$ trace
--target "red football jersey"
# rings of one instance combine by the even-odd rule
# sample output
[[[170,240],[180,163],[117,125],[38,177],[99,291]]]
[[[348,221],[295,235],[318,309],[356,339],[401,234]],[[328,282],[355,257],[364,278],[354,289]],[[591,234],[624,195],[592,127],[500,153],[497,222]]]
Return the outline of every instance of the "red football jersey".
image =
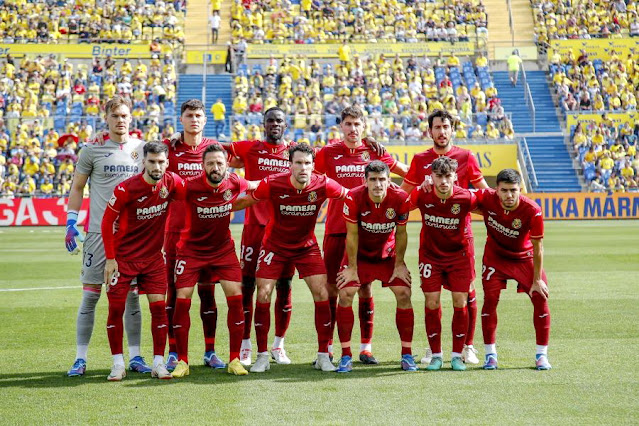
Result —
[[[494,189],[477,190],[478,207],[482,212],[487,230],[486,250],[505,258],[519,260],[532,259],[533,253],[533,247],[531,239],[543,239],[544,231],[543,215],[541,209],[535,202],[520,194],[519,206],[511,211],[505,210],[501,205],[498,195]]]
[[[140,261],[154,257],[161,251],[164,238],[164,231],[167,217],[169,202],[175,199],[182,199],[184,192],[184,181],[174,173],[166,172],[162,179],[154,185],[147,183],[141,174],[131,177],[117,186],[107,206],[112,213],[106,212],[103,221],[103,235],[105,231],[104,224],[115,215],[119,215],[117,230],[114,236],[112,231],[103,236],[107,258],[116,258],[124,259],[128,262]]]
[[[191,177],[200,175],[203,169],[202,162],[202,154],[209,145],[219,143],[214,139],[203,137],[200,144],[195,147],[192,147],[182,142],[178,142],[173,149],[167,139],[163,142],[169,146],[169,162],[168,171],[175,173],[185,180]],[[167,232],[180,232],[183,228],[185,224],[186,211],[184,202],[181,200],[171,203],[169,209],[169,217],[167,221]]]
[[[322,175],[312,174],[309,184],[302,190],[296,189],[291,182],[291,172],[270,176],[261,181],[257,189],[252,193],[252,197],[257,200],[271,200],[269,217],[271,217],[265,230],[263,245],[268,241],[270,246],[274,248],[289,251],[311,246],[317,242],[314,232],[316,221],[322,205],[327,198],[342,198],[348,193],[346,189],[333,180]]]
[[[397,186],[392,184],[388,189],[387,195],[379,204],[372,201],[368,193],[367,185],[362,185],[350,190],[344,201],[343,218],[347,221],[358,224],[358,256],[373,261],[395,256],[395,229],[397,225],[406,225],[408,218],[410,205],[407,201],[408,194]]]
[[[202,172],[199,176],[191,178],[185,182],[185,205],[187,206],[185,227],[182,232],[178,247],[180,255],[205,256],[214,257],[219,249],[233,242],[229,226],[231,217],[232,204],[240,194],[246,191],[248,184],[246,180],[232,173],[215,188],[209,184],[206,176]]]
[[[244,164],[246,179],[252,181],[262,180],[268,176],[279,173],[287,173],[290,169],[289,155],[288,150],[291,144],[284,144],[278,145],[270,144],[265,141],[254,140],[252,141],[244,141],[234,142],[230,145],[233,156],[240,158]],[[245,224],[251,224],[266,225],[270,217],[270,202],[265,201],[246,209],[245,218]]]
[[[420,251],[430,258],[436,259],[457,257],[467,249],[468,241],[465,235],[465,230],[469,213],[476,208],[477,202],[476,196],[470,190],[455,186],[451,197],[445,200],[440,199],[433,190],[427,193],[418,187],[413,190],[410,195],[410,201],[411,207],[416,207],[420,209],[423,224],[420,236]]]
[[[324,174],[349,190],[365,183],[364,169],[372,160],[380,160],[387,164],[391,171],[396,167],[397,162],[388,152],[381,156],[365,144],[353,149],[347,147],[343,140],[323,147],[316,155],[315,162],[315,170],[319,173]],[[325,234],[346,234],[346,228],[342,213],[344,203],[343,200],[329,200],[327,211]]]

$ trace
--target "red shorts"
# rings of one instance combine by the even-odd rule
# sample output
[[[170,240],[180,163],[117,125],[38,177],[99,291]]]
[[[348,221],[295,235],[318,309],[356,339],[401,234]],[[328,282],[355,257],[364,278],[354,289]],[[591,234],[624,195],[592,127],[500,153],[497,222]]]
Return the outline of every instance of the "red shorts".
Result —
[[[395,257],[390,257],[385,259],[372,260],[368,259],[358,258],[357,263],[358,275],[360,282],[359,284],[353,281],[346,283],[344,287],[359,287],[364,284],[369,284],[376,280],[380,280],[382,283],[382,287],[400,286],[409,287],[411,285],[396,277],[392,282],[389,282],[394,270],[395,262]],[[342,269],[346,267],[348,263],[348,257],[344,256],[341,267]]]
[[[243,277],[255,278],[258,261],[258,259],[265,230],[265,226],[252,224],[244,225],[242,236],[240,258],[240,264]],[[279,278],[292,278],[295,272],[294,266],[292,265],[284,270]]]
[[[140,261],[128,262],[121,259],[117,259],[119,275],[118,278],[107,285],[107,291],[109,294],[109,298],[121,299],[126,298],[131,286],[132,280],[137,279],[137,284],[140,293],[153,294],[166,294],[167,288],[167,282],[165,270],[165,264],[163,255],[159,254],[155,258]]]
[[[168,286],[170,289],[175,287],[174,275],[175,263],[177,254],[176,252],[181,233],[179,232],[165,232],[165,235],[163,249],[165,255],[166,263],[166,270]]]
[[[335,286],[337,278],[337,274],[340,270],[345,253],[345,248],[346,234],[325,234],[323,242],[323,248],[324,262],[327,273],[327,282]]]
[[[483,258],[482,275],[482,284],[485,292],[499,290],[507,288],[507,280],[514,280],[518,283],[517,292],[529,292],[534,278],[534,266],[533,259],[519,260],[511,260],[492,255],[490,252],[486,251]],[[544,270],[542,269],[541,274],[542,279],[547,285],[548,281]]]
[[[186,256],[178,255],[175,267],[175,285],[176,289],[188,287],[194,287],[198,282],[203,283],[211,283],[210,277],[214,276],[218,280],[237,282],[242,282],[242,272],[240,266],[234,247],[230,250],[224,250],[224,253],[214,258],[208,258],[184,255]]]
[[[273,279],[279,279],[285,272],[297,269],[300,278],[316,275],[322,275],[326,274],[326,270],[318,244],[300,249],[294,252],[285,252],[275,253],[267,243],[260,251],[256,273],[256,278]]]
[[[474,239],[474,235],[473,237],[471,233],[471,236],[467,238],[468,243],[468,247],[467,251],[469,258],[471,262],[471,268],[472,276],[471,281],[475,279],[476,278],[475,263],[475,254]]]
[[[448,260],[444,262],[440,259],[430,258],[426,255],[422,253],[419,254],[419,268],[422,292],[440,292],[442,287],[452,292],[469,292],[470,287],[472,280],[472,264],[467,252],[464,252],[462,256]]]

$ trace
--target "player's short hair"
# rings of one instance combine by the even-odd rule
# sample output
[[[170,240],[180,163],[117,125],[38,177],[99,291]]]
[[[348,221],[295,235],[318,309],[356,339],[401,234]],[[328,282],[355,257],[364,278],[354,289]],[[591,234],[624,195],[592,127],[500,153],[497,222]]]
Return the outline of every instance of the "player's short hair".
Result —
[[[147,157],[147,154],[151,153],[154,154],[159,154],[164,153],[168,156],[169,151],[167,145],[161,142],[157,141],[153,141],[145,144],[143,148],[144,157]]]
[[[516,184],[521,185],[522,179],[520,174],[517,170],[513,169],[502,169],[498,174],[496,178],[496,185],[499,185],[500,181],[508,184]]]
[[[108,114],[115,109],[123,105],[128,107],[129,111],[133,110],[131,99],[123,97],[119,95],[116,95],[106,103],[104,108],[105,114]]]
[[[181,108],[180,115],[181,115],[187,110],[203,110],[203,112],[205,107],[204,104],[198,99],[190,99],[181,104]]]
[[[428,126],[432,129],[434,119],[439,117],[443,121],[448,119],[450,123],[452,128],[455,129],[457,122],[457,120],[446,110],[441,109],[437,109],[431,113],[428,117]]]
[[[272,112],[277,111],[281,112],[285,115],[286,115],[285,111],[281,108],[277,106],[275,106],[266,110],[264,114],[264,121],[266,121],[267,116]]]
[[[342,123],[344,121],[346,117],[351,117],[356,119],[360,119],[364,120],[364,114],[362,109],[358,106],[349,106],[345,108],[344,108],[341,113],[341,119]]]
[[[371,162],[365,167],[364,173],[365,171],[365,178],[368,178],[369,173],[385,173],[388,175],[390,174],[390,170],[387,164],[379,160],[375,160]]]
[[[211,144],[206,147],[202,155],[202,160],[204,161],[208,153],[219,152],[221,152],[225,154],[226,157],[226,151],[223,147],[222,145],[215,143],[216,144]]]
[[[307,155],[311,155],[314,160],[315,158],[315,152],[313,148],[309,145],[306,143],[299,143],[289,148],[289,157],[292,162],[293,157],[296,152],[300,152]]]
[[[459,163],[455,160],[445,156],[443,156],[438,158],[433,162],[431,166],[433,174],[444,175],[448,175],[448,174],[456,172]]]

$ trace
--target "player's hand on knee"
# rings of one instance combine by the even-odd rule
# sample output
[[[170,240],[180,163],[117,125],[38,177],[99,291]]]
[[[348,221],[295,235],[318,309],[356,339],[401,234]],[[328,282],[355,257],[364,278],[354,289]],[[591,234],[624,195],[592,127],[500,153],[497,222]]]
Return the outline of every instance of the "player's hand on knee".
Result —
[[[105,264],[104,277],[104,281],[106,285],[112,286],[116,285],[119,277],[118,266],[116,259],[107,259]]]
[[[78,212],[73,211],[69,211],[67,214],[66,232],[65,239],[65,245],[67,250],[70,254],[75,255],[79,253],[79,250],[76,238],[81,242],[85,241],[84,240],[84,236],[77,227]]]
[[[420,186],[421,190],[427,193],[431,192],[433,187],[433,183],[432,178],[430,175],[426,175],[424,179],[424,180]]]
[[[405,282],[406,284],[411,285],[412,281],[410,272],[404,263],[395,265],[393,273],[389,281],[390,282],[397,278]]]
[[[529,294],[532,298],[534,292],[540,293],[539,294],[545,299],[549,298],[549,292],[547,284],[542,280],[538,280],[534,281],[529,292]]]
[[[340,289],[344,288],[348,283],[353,282],[360,284],[359,278],[356,269],[352,268],[344,267],[337,275],[337,281],[336,279],[337,288]]]

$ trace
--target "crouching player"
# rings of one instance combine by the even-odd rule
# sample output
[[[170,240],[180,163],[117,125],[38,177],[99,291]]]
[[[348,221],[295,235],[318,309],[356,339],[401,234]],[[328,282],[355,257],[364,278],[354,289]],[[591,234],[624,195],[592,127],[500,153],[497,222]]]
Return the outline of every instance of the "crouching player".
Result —
[[[525,292],[530,296],[533,306],[533,320],[536,336],[536,367],[539,371],[552,369],[547,354],[550,330],[550,313],[547,300],[549,294],[546,275],[543,268],[543,246],[542,242],[544,231],[543,217],[540,207],[527,197],[520,195],[521,187],[521,175],[513,169],[504,169],[498,175],[496,181],[496,190],[490,189],[477,191],[478,207],[483,215],[487,231],[487,238],[484,253],[482,271],[482,281],[484,292],[484,303],[481,316],[486,355],[483,369],[492,370],[497,369],[496,331],[497,325],[497,307],[502,289],[506,288],[507,280],[512,279],[518,282],[518,292]]]
[[[413,189],[410,196],[411,207],[420,209],[423,224],[420,236],[419,263],[421,285],[425,298],[425,323],[428,340],[433,354],[427,370],[438,370],[442,367],[441,330],[441,307],[440,300],[442,287],[451,291],[454,310],[452,321],[453,345],[451,360],[452,370],[461,371],[467,369],[461,357],[468,325],[467,297],[473,277],[471,257],[468,253],[468,239],[464,237],[468,214],[476,208],[476,196],[470,191],[454,185],[456,179],[457,161],[444,156],[435,160],[431,165],[434,191],[426,192],[419,188]]]
[[[343,211],[347,231],[346,240],[346,254],[342,263],[342,270],[338,273],[337,280],[339,295],[337,310],[337,326],[343,354],[336,372],[343,373],[352,371],[351,337],[354,320],[352,305],[354,296],[362,285],[368,285],[377,279],[381,281],[383,287],[389,287],[397,299],[396,321],[401,343],[401,368],[407,371],[416,371],[417,367],[413,358],[411,350],[414,324],[414,314],[411,302],[411,277],[404,261],[407,244],[406,224],[408,219],[409,205],[407,201],[408,195],[398,187],[391,183],[389,167],[381,161],[375,160],[367,165],[364,170],[365,184],[350,190],[345,200]]]
[[[128,179],[117,186],[105,210],[101,228],[106,257],[104,280],[108,283],[107,294],[109,303],[107,325],[108,338],[114,362],[111,372],[107,379],[111,381],[121,381],[126,375],[122,351],[123,329],[123,317],[127,295],[132,281],[137,278],[139,291],[147,294],[151,315],[154,359],[151,375],[161,379],[170,379],[171,375],[164,366],[164,353],[167,339],[168,323],[165,302],[167,287],[164,258],[161,251],[169,202],[174,199],[183,199],[184,183],[180,177],[166,170],[168,166],[168,147],[161,143],[151,142],[144,145],[144,172]],[[118,230],[114,231],[116,220]]]
[[[245,375],[249,373],[240,362],[239,358],[244,324],[244,317],[242,305],[242,273],[229,227],[231,216],[232,204],[243,191],[256,189],[258,182],[248,182],[234,174],[227,174],[228,165],[226,151],[222,146],[216,144],[207,146],[203,153],[203,173],[186,181],[185,186],[186,224],[178,244],[175,270],[177,297],[173,320],[173,330],[177,345],[178,363],[173,372],[173,377],[182,377],[189,375],[188,354],[188,341],[190,325],[189,311],[195,284],[201,282],[207,286],[206,277],[214,276],[218,277],[227,299],[228,309],[227,322],[230,340],[230,352],[228,372],[235,375]]]

